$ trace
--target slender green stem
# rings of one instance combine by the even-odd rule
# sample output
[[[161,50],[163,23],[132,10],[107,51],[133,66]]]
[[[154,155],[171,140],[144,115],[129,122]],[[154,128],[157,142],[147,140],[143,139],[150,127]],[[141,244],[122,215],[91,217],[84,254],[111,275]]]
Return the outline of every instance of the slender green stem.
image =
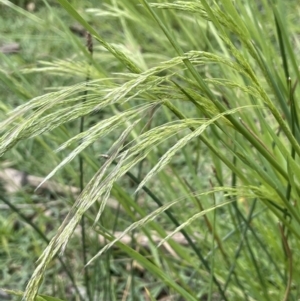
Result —
[[[214,272],[215,260],[215,254],[214,252],[215,248],[216,226],[216,210],[214,210],[213,213],[213,220],[212,225],[213,223],[212,230],[212,237],[211,248],[212,252],[211,261],[211,268],[212,272],[211,274],[209,288],[208,301],[212,301],[213,295],[212,297],[213,291],[213,280],[212,276]],[[213,206],[216,206],[216,201],[214,193],[213,196]],[[211,186],[213,186],[212,184],[211,182]]]
[[[83,260],[84,266],[88,263],[87,254],[86,232],[85,230],[85,217],[83,214],[81,221],[81,230],[82,244]],[[90,283],[89,271],[88,267],[85,267],[84,273],[84,277],[85,285],[86,288],[89,301],[93,300]],[[79,179],[80,191],[82,192],[84,188],[84,169],[83,164],[84,164],[82,155],[79,155],[79,174],[80,178]],[[90,33],[87,33],[86,36],[87,42],[87,46],[88,50],[92,57],[93,49],[92,39]],[[84,126],[85,120],[83,115],[80,119],[80,122],[79,133],[82,133],[84,130]],[[90,78],[89,72],[90,64],[89,62],[89,67],[87,71],[86,82],[86,86],[89,86],[88,85]],[[87,97],[88,92],[87,88],[84,92],[84,95],[83,102],[85,102]]]
[[[282,239],[284,248],[285,249],[287,264],[287,283],[286,290],[284,296],[283,301],[287,301],[289,300],[292,284],[293,270],[292,253],[289,246],[287,237],[284,233],[284,229],[283,229],[280,224],[279,227],[281,234]]]
[[[234,261],[232,264],[230,269],[224,286],[226,291],[228,286],[231,279],[231,277],[235,270],[237,259],[238,259],[244,243],[247,230],[251,227],[249,227],[252,217],[255,207],[256,203],[256,199],[255,199],[251,207],[248,217],[245,222],[245,226],[242,233],[240,242],[238,247],[235,253],[234,260]]]
[[[212,278],[218,289],[221,295],[224,300],[228,300],[219,282],[211,271],[211,270],[207,261],[203,256],[199,248],[197,247],[188,234],[185,230],[186,229],[181,229],[180,231],[183,235],[195,253],[202,263],[206,270],[210,273],[212,273]],[[163,206],[163,203],[159,200],[161,199],[157,198],[147,186],[143,186],[142,188],[159,206]],[[180,223],[177,220],[172,214],[170,208],[165,211],[166,214],[176,227],[180,227]],[[126,174],[139,186],[140,182],[132,173],[128,172]]]

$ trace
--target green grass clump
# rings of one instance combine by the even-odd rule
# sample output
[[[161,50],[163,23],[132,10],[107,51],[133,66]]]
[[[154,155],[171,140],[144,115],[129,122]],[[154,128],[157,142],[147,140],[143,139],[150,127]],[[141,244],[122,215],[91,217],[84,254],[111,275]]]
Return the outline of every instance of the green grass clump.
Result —
[[[11,267],[11,251],[21,264],[30,266],[20,287],[5,281],[1,284],[26,300],[51,300],[50,296],[70,300],[173,300],[296,300],[300,293],[297,285],[300,279],[298,250],[300,245],[300,217],[298,200],[300,192],[300,131],[298,118],[299,72],[297,60],[299,49],[296,15],[299,5],[296,1],[206,1],[155,1],[107,0],[102,3],[58,0],[59,6],[52,6],[46,0],[34,14],[5,1],[0,1],[3,8],[26,23],[30,37],[38,37],[36,43],[30,42],[19,54],[4,58],[0,78],[5,95],[10,101],[1,103],[0,151],[3,168],[10,166],[44,178],[40,186],[50,180],[67,189],[64,193],[44,191],[38,195],[26,187],[2,198],[12,215],[1,220],[3,252],[2,256]],[[20,229],[14,230],[4,225],[15,220],[32,230],[28,236]],[[7,37],[14,37],[13,25],[8,19],[4,21]],[[76,25],[86,37],[74,35],[71,30]],[[12,248],[22,244],[23,252],[18,253]],[[70,193],[69,185],[77,187],[77,193]],[[22,202],[27,205],[28,212],[20,210]],[[38,261],[34,269],[32,261],[38,257]],[[26,45],[20,34],[19,43]]]

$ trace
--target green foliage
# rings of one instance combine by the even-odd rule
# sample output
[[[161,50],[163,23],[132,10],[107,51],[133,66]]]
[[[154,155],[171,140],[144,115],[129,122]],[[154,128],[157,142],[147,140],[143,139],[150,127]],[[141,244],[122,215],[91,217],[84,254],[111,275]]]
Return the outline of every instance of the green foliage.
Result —
[[[80,186],[80,194],[74,200],[72,195],[66,196],[65,202],[52,211],[61,218],[59,211],[65,211],[63,222],[55,224],[50,240],[31,221],[11,201],[4,200],[11,210],[31,227],[47,244],[27,285],[23,300],[34,301],[40,287],[48,291],[51,285],[47,273],[59,255],[60,277],[68,278],[76,294],[73,300],[117,300],[130,295],[131,300],[160,300],[162,291],[173,300],[248,300],[295,300],[299,294],[298,283],[300,279],[298,250],[300,246],[300,219],[298,199],[300,192],[300,131],[298,119],[299,73],[297,58],[299,53],[298,28],[294,26],[295,11],[300,8],[298,2],[229,0],[211,1],[150,1],[108,0],[83,8],[78,1],[57,0],[62,8],[51,7],[46,0],[42,9],[48,12],[47,20],[3,0],[1,4],[22,14],[37,26],[61,37],[64,41],[61,51],[28,65],[18,65],[16,57],[6,58],[0,72],[0,80],[14,96],[9,96],[16,105],[1,103],[0,152],[4,159],[24,171],[38,173],[44,176],[43,184],[52,177],[60,184]],[[83,39],[73,35],[68,28],[74,19],[93,37],[93,48],[83,46]],[[52,91],[40,91],[41,77],[52,83]],[[130,273],[120,265],[118,259],[127,257],[131,259]],[[137,275],[133,264],[139,264],[144,270],[144,278]],[[147,247],[136,241],[136,233],[147,238]],[[57,295],[65,299],[68,294],[62,285]],[[111,199],[117,201],[117,209],[109,210]],[[83,256],[74,266],[67,262],[70,256],[74,262]],[[184,242],[174,239],[179,232]],[[99,236],[104,238],[104,245],[99,246]],[[124,238],[131,236],[131,243],[124,243]],[[60,287],[54,275],[52,285]],[[81,278],[73,277],[84,268]],[[29,198],[30,192],[23,192],[22,197]],[[112,270],[123,276],[112,277]],[[84,293],[80,291],[79,283],[83,283]],[[101,285],[102,275],[107,281]],[[10,245],[5,241],[7,253]]]
[[[62,301],[64,300],[60,299],[54,297],[43,295],[39,295],[36,297],[36,301]],[[21,297],[23,296],[23,292],[18,291],[4,290],[2,291],[4,291],[10,295],[20,296]]]

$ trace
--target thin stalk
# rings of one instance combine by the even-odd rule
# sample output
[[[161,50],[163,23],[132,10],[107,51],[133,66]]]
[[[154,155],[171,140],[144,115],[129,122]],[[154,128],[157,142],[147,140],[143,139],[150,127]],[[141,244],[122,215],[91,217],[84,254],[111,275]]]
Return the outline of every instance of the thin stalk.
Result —
[[[250,211],[247,219],[245,220],[244,216],[243,215],[239,209],[236,202],[233,202],[232,205],[234,209],[237,214],[236,215],[239,223],[241,224],[241,220],[242,218],[245,222],[245,227],[243,232],[242,233],[240,243],[237,249],[234,257],[234,261],[229,271],[226,282],[225,283],[225,290],[226,290],[229,284],[232,275],[235,275],[235,271],[236,263],[242,249],[245,240],[246,242],[247,240],[247,230],[252,227],[250,227],[250,224],[256,203],[256,199],[255,199]],[[256,260],[253,254],[252,250],[249,250],[250,246],[247,242],[247,247],[251,257],[254,265],[257,271],[259,278],[260,276],[261,283],[263,283],[262,277],[258,267],[256,263]],[[236,175],[233,171],[232,173],[231,186],[236,188]],[[236,165],[236,156],[234,156],[233,159],[233,165]],[[265,289],[264,290],[264,295],[267,296]],[[219,184],[223,185],[223,182]]]
[[[131,293],[133,301],[135,301],[137,300],[135,294],[135,277],[133,271],[133,266],[134,260],[132,260],[131,263]],[[155,107],[151,110],[150,114],[149,119],[146,124],[143,128],[141,132],[147,131],[151,128],[151,124],[153,119],[153,116],[157,107]],[[138,168],[138,173],[137,178],[140,183],[142,179],[143,168],[143,165],[145,161],[146,160],[143,160],[139,163]],[[135,231],[132,231],[131,239],[132,245],[131,247],[133,248],[135,243]],[[138,191],[135,195],[135,201],[137,204],[139,196],[139,192]]]
[[[258,243],[263,251],[264,251],[270,263],[272,263],[279,276],[282,278],[280,279],[284,279],[284,275],[281,272],[277,264],[274,260],[272,256],[267,249],[267,247],[262,241],[256,232],[251,226],[250,221],[251,223],[250,216],[252,220],[252,218],[250,214],[251,212],[252,207],[251,206],[250,212],[247,218],[241,213],[238,207],[235,207],[235,209],[238,215],[242,220],[242,221],[245,225],[245,228],[250,230],[251,233]],[[216,178],[220,186],[224,186],[223,183],[220,178],[216,176]],[[281,208],[276,208],[279,210],[281,210]]]
[[[86,267],[87,261],[88,263],[87,256],[87,246],[86,241],[85,222],[85,218],[83,214],[81,221],[81,236],[82,240],[83,262],[85,267],[84,270],[84,278],[85,286],[86,288],[89,301],[93,301],[91,290],[89,272],[88,267]],[[84,176],[83,159],[82,155],[79,155],[79,177],[80,192],[82,192],[84,188]],[[86,33],[86,41],[87,41],[86,45],[89,52],[92,57],[93,50],[93,46],[92,39],[90,33]],[[83,115],[80,119],[80,122],[79,133],[82,133],[84,130],[84,124],[85,120]],[[87,87],[90,80],[90,76],[89,72],[91,62],[89,65],[86,78],[86,87]],[[83,102],[85,102],[87,97],[88,92],[87,88],[84,92],[84,95]]]
[[[295,127],[298,126],[298,118],[297,114],[294,100],[292,87],[291,82],[291,78],[288,78],[289,96],[289,100],[291,113],[292,125],[292,132],[295,137]],[[288,183],[286,195],[287,200],[290,200],[292,186],[291,185],[289,181]],[[295,161],[296,153],[295,149],[292,145],[291,147],[291,156]]]
[[[241,219],[240,215],[242,215],[241,211],[239,210],[238,205],[236,202],[236,197],[234,197],[235,201],[235,202],[232,203],[232,206],[237,214],[235,215],[237,218],[239,224],[241,223]],[[231,181],[231,187],[234,188],[236,187],[237,179],[236,173],[233,171],[232,170]],[[237,164],[237,158],[234,154],[232,161],[233,165],[236,166]],[[234,153],[236,152],[236,145],[234,144],[233,154]],[[235,135],[236,137],[236,132]]]
[[[287,59],[286,53],[284,45],[284,43],[281,30],[280,31],[280,26],[279,24],[277,15],[276,15],[274,10],[273,9],[273,13],[275,20],[276,29],[278,37],[280,49],[282,61],[283,67],[285,74],[286,79],[288,80],[290,77],[290,76]]]
[[[238,205],[236,201],[236,196],[234,201],[231,206],[236,213],[233,217],[233,213],[231,214],[230,215],[233,220],[233,224],[237,226],[235,219],[233,218],[237,216],[238,224],[241,224],[241,217],[242,215],[245,221],[245,219],[241,211],[239,210]],[[231,274],[232,276],[233,274],[238,285],[239,284],[239,280],[237,274],[235,270],[235,263],[237,259],[235,256],[234,261],[229,270],[230,271],[227,277],[227,280],[225,284],[225,290],[231,278]],[[237,180],[236,173],[232,171],[231,182],[231,187],[235,188]],[[241,239],[240,244],[241,246],[240,251],[242,248],[242,243],[246,234],[245,229],[241,236]],[[245,300],[249,300],[248,296],[243,286],[241,286],[244,294]],[[233,156],[232,163],[235,167],[237,164],[237,160],[236,156]],[[248,222],[250,218],[250,221],[252,217],[252,213],[247,220],[245,227],[246,231],[249,226]],[[234,150],[235,148],[237,146],[234,146]],[[223,182],[222,185],[223,187]]]
[[[280,36],[283,42],[281,43],[284,45],[285,49],[289,55],[289,58],[297,77],[298,82],[300,78],[300,74],[298,66],[297,57],[294,52],[293,45],[290,40],[290,35],[287,31],[287,27],[283,25],[282,18],[280,12],[280,10],[275,3],[270,3],[272,4],[273,14],[276,18],[276,22],[277,22],[280,33]],[[297,131],[299,128],[298,126]]]
[[[105,285],[104,300],[112,300],[112,286],[111,275],[110,268],[111,270],[110,263],[111,252],[107,252],[105,255],[105,267],[107,271],[107,281],[104,281]]]
[[[284,300],[287,300],[289,293],[290,289],[290,285],[289,280],[290,280],[292,276],[291,277],[292,272],[290,271],[291,267],[291,252],[289,248],[287,238],[288,240],[289,233],[288,229],[286,229],[284,225],[280,227],[282,240],[282,245],[284,253],[285,258],[288,262],[289,266],[289,270],[285,272],[289,275],[287,276],[288,280],[288,283],[286,292]],[[289,76],[288,81],[289,100],[291,113],[292,127],[292,132],[295,137],[295,131],[296,125],[298,128],[298,118],[297,114],[294,100],[293,89],[291,83],[291,79]],[[292,185],[289,181],[287,186],[286,197],[289,202],[290,201],[292,189]],[[293,146],[291,146],[291,156],[295,161],[296,155],[296,154],[295,150]]]
[[[219,236],[211,223],[206,215],[203,216],[203,217],[209,232],[212,236],[216,242],[219,249],[221,253],[226,264],[230,265],[229,259],[222,244],[222,242]],[[192,187],[188,182],[188,181],[184,179],[184,181],[187,186],[192,194],[192,196],[195,200],[200,210],[203,211],[204,209],[200,201],[197,197],[193,195],[194,191]]]
[[[293,268],[292,257],[292,253],[288,243],[288,239],[286,235],[284,234],[284,230],[282,226],[280,224],[279,227],[283,243],[285,250],[286,255],[287,253],[288,269],[288,274],[287,285],[283,300],[283,301],[287,301],[290,300],[289,298],[291,290],[292,284]]]
[[[231,265],[228,257],[223,246],[222,241],[213,227],[206,215],[203,215],[206,224],[209,231],[212,235],[217,244],[217,246],[215,246],[211,252],[211,255],[215,250],[219,249],[227,266],[230,267]],[[188,182],[186,179],[183,179],[184,182],[189,189],[188,192],[191,192],[193,197],[198,205],[200,210],[203,211],[204,209],[199,199],[194,195],[193,194],[194,191],[192,187]],[[245,289],[240,281],[239,282],[238,275],[234,272],[233,271],[236,283],[244,294],[244,300],[249,300],[246,292]],[[240,227],[236,226],[236,228],[235,232]],[[192,276],[191,275],[190,279],[194,277]],[[173,172],[177,173],[174,171],[173,171]]]
[[[131,262],[131,293],[132,299],[133,301],[137,301],[137,299],[135,295],[135,284],[134,265],[134,259],[132,259]],[[143,168],[143,164],[144,160],[142,160],[139,164],[138,168],[138,172],[137,177],[138,181],[141,181],[142,172]],[[135,231],[132,231],[131,238],[131,248],[134,249],[134,245],[136,244],[135,237]],[[134,198],[134,199],[137,204],[139,196],[139,192],[137,192]]]
[[[269,295],[266,288],[267,288],[267,286],[265,282],[265,279],[261,272],[259,265],[252,250],[252,248],[250,244],[247,236],[245,232],[245,241],[247,246],[247,250],[249,251],[250,256],[255,268],[257,275],[259,279],[259,281],[261,285],[260,287],[261,287],[265,298],[267,299],[265,300],[270,300]]]
[[[239,245],[235,253],[234,260],[229,271],[224,287],[225,291],[226,290],[228,286],[231,279],[232,274],[234,274],[237,260],[239,256],[243,246],[247,230],[252,227],[249,227],[255,207],[256,203],[256,199],[255,199],[252,205],[248,216],[245,222],[245,225]]]
[[[213,275],[215,260],[214,262],[215,256],[214,257],[215,243],[215,236],[217,236],[215,229],[216,229],[216,210],[214,210],[213,213],[213,220],[212,225],[213,223],[212,232],[212,243],[211,241],[212,247],[211,266],[212,274],[211,272],[210,283],[209,288],[208,301],[212,301],[213,285],[213,280],[212,275]],[[217,205],[216,204],[215,194],[213,194],[213,206]],[[211,179],[210,182],[213,189],[213,185],[211,181]]]
[[[210,267],[207,261],[203,256],[200,250],[199,249],[192,240],[188,234],[185,230],[186,229],[181,229],[180,231],[183,235],[197,256],[200,260],[207,271],[212,274],[212,277],[214,282],[218,288],[219,291],[221,295],[224,300],[228,300],[224,293],[223,289],[222,289],[220,284],[212,272]],[[148,186],[143,186],[142,188],[160,207],[164,205],[163,204],[160,200],[160,199],[156,197],[157,196],[153,194],[151,190],[146,187]],[[180,227],[180,223],[177,220],[172,214],[170,208],[165,211],[166,214],[176,227]],[[128,176],[139,186],[140,182],[131,172],[127,172],[126,175]]]

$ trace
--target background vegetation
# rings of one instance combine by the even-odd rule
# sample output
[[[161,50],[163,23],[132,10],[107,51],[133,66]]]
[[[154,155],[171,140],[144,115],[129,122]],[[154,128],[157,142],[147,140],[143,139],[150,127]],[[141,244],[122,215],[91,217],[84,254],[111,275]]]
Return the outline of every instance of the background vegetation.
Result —
[[[298,300],[300,295],[299,247],[300,137],[298,114],[299,81],[299,5],[297,1],[249,1],[245,0],[155,1],[110,0],[100,1],[14,1],[0,0],[0,90],[0,152],[1,156],[0,275],[1,298],[33,300],[39,292],[37,300],[174,300]],[[13,167],[14,176],[8,180],[6,176]]]

